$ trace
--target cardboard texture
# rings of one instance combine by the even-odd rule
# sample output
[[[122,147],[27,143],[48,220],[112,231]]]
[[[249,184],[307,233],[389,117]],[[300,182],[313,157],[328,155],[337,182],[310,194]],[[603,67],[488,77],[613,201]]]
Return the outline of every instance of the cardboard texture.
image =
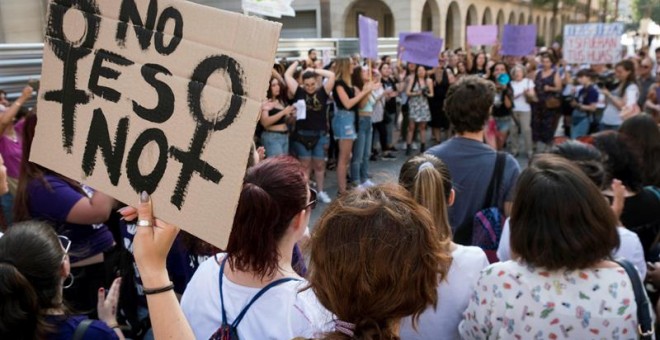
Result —
[[[418,64],[430,67],[435,67],[439,65],[438,58],[443,45],[443,39],[435,37],[426,33],[413,34],[407,34],[404,39],[400,44],[403,49],[401,56],[402,61]]]
[[[151,0],[85,1],[57,0],[50,1],[38,109],[39,119],[30,157],[31,161],[106,193],[129,205],[138,204],[138,192],[146,191],[151,194],[155,215],[222,249],[226,246],[241,189],[253,133],[259,114],[261,101],[265,96],[281,28],[280,24],[177,0]]]
[[[360,55],[364,58],[368,58],[373,60],[378,59],[378,23],[377,21],[365,16],[359,15],[358,21],[359,23],[359,33],[360,51]]]
[[[591,23],[593,24],[567,25],[564,28],[564,59],[569,63],[579,63],[600,64],[615,63],[621,60],[621,36],[624,31],[624,25],[621,23],[606,24],[602,23]]]
[[[473,46],[484,45],[494,45],[497,43],[498,31],[498,25],[477,25],[475,26],[467,26],[467,43]]]
[[[503,30],[502,45],[502,49],[501,54],[505,56],[526,56],[534,53],[536,45],[536,34],[537,30],[536,25],[505,25]]]

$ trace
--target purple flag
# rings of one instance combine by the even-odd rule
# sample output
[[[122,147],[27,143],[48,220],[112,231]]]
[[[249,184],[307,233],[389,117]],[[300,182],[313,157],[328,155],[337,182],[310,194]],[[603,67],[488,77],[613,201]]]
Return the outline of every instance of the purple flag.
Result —
[[[359,15],[359,31],[360,53],[362,57],[372,59],[378,59],[378,22],[370,18],[365,16]]]
[[[502,50],[501,54],[505,56],[526,56],[533,53],[536,45],[536,25],[505,25],[504,27],[502,41]]]
[[[475,26],[467,26],[467,43],[473,46],[482,45],[494,45],[497,41],[498,29],[498,25],[479,25]]]
[[[407,34],[402,43],[400,40],[400,45],[404,50],[400,57],[404,61],[431,67],[434,67],[438,65],[438,60],[439,54],[442,48],[443,42],[442,38],[437,38],[431,35],[423,33],[416,33],[412,34]]]

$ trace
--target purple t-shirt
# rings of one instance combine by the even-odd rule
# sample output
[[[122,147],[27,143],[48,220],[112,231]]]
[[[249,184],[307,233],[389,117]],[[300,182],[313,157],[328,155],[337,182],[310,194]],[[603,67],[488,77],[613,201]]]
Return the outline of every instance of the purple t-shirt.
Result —
[[[51,222],[58,234],[68,237],[72,243],[70,251],[72,263],[112,249],[114,242],[112,234],[105,224],[82,225],[67,223],[66,218],[75,204],[84,197],[91,197],[93,190],[83,186],[86,196],[78,191],[68,183],[54,175],[46,174],[43,179],[51,186],[48,188],[41,179],[33,179],[27,187],[30,215],[35,219]]]
[[[24,125],[24,118],[14,125],[14,128],[16,136],[16,141],[2,134],[0,136],[0,153],[4,159],[4,163],[7,169],[7,176],[11,178],[17,178],[19,177],[22,154],[22,133]]]
[[[71,316],[67,317],[63,316],[47,316],[46,319],[48,323],[54,327],[56,333],[51,333],[45,338],[48,340],[68,340],[72,339],[76,329],[81,322],[88,318],[85,316]],[[84,340],[114,340],[119,339],[115,331],[110,328],[102,321],[94,320],[87,329],[82,338]]]

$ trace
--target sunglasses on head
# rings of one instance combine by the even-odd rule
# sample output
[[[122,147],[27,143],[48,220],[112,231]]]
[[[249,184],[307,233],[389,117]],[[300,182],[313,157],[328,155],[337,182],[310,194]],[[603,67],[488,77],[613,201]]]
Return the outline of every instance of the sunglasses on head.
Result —
[[[312,210],[316,208],[317,202],[317,192],[315,189],[309,188],[310,196],[309,202],[305,205],[304,209],[311,208]]]

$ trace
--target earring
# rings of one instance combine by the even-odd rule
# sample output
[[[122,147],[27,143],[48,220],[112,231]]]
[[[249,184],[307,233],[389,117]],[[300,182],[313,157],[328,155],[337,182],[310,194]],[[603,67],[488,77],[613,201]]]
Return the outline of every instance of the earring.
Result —
[[[67,279],[70,278],[70,280],[69,284],[63,284],[63,288],[66,289],[70,288],[73,285],[74,281],[74,277],[71,272],[70,272],[67,277]],[[66,283],[66,278],[65,281]]]

